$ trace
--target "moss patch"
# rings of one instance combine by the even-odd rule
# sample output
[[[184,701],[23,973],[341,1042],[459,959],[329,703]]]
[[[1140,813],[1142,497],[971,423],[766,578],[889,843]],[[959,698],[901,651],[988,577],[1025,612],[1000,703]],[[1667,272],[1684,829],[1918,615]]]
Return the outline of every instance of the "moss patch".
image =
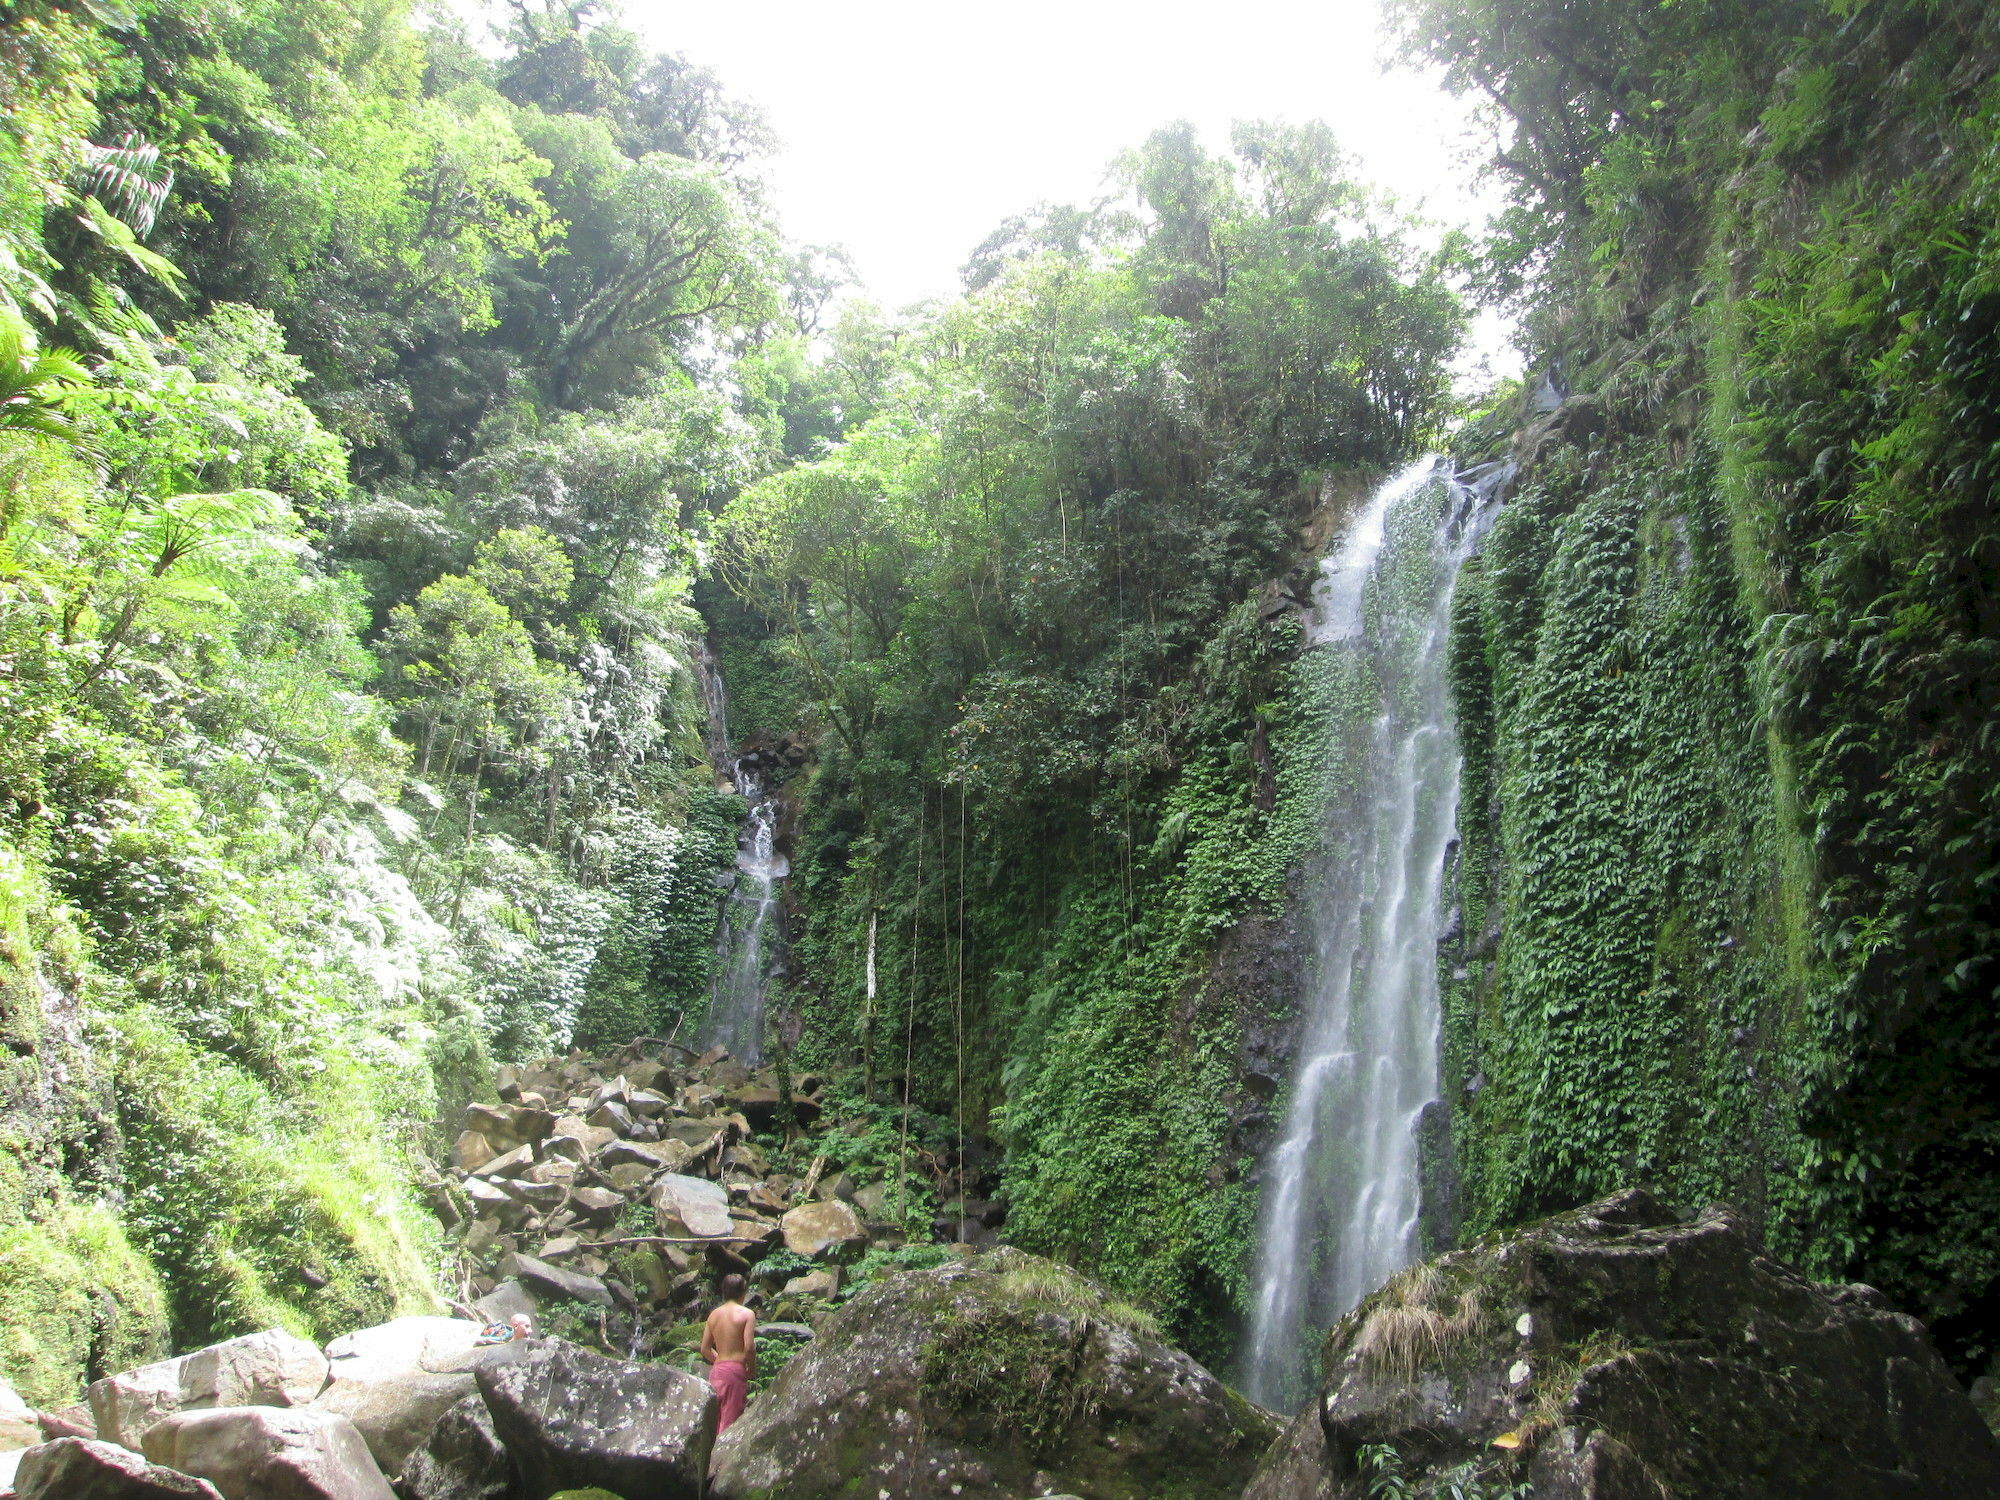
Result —
[[[983,1308],[969,1315],[955,1312],[944,1319],[922,1353],[921,1389],[927,1401],[971,1437],[997,1440],[1012,1436],[1032,1459],[1046,1459],[1061,1448],[1074,1421],[1093,1405],[1094,1387],[1079,1375],[1089,1324],[1080,1325],[1077,1337],[1064,1337],[1051,1320],[1011,1308]]]
[[[160,1357],[166,1347],[166,1294],[152,1265],[131,1246],[115,1216],[99,1205],[64,1205],[40,1222],[22,1223],[0,1233],[0,1372],[33,1404],[49,1410],[77,1401],[88,1380]]]

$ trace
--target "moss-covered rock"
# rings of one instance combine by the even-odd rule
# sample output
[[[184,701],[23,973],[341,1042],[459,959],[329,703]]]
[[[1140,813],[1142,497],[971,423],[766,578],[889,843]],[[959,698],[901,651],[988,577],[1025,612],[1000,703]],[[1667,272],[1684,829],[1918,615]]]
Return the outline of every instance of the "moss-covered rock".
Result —
[[[1429,1495],[1448,1480],[1501,1488],[1526,1478],[1542,1500],[1842,1500],[1905,1493],[1964,1500],[2000,1493],[2000,1449],[1919,1325],[1868,1287],[1818,1285],[1768,1257],[1737,1215],[1720,1208],[1686,1219],[1636,1189],[1411,1269],[1362,1305],[1329,1336],[1323,1391],[1270,1454],[1243,1500],[1317,1500],[1373,1494],[1367,1472],[1401,1471],[1413,1494]]]
[[[1162,1342],[1142,1311],[1116,1303],[1063,1267],[1008,1249],[967,1262],[896,1276],[869,1288],[836,1314],[717,1445],[711,1493],[721,1500],[804,1499],[886,1491],[902,1500],[1069,1491],[1085,1500],[1201,1500],[1236,1493],[1276,1430],[1276,1419],[1232,1392],[1188,1356]]]

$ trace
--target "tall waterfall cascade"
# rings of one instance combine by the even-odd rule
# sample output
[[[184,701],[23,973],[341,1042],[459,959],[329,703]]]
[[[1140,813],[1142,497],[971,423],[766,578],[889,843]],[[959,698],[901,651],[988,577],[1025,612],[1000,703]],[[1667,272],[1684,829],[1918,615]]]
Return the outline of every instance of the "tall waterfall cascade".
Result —
[[[1369,498],[1321,569],[1307,623],[1308,669],[1325,672],[1332,711],[1325,754],[1322,848],[1308,873],[1305,917],[1314,953],[1282,1132],[1264,1162],[1263,1202],[1243,1381],[1247,1394],[1273,1409],[1290,1410],[1308,1397],[1318,1335],[1419,1254],[1419,1118],[1440,1092],[1440,1020],[1436,964],[1442,887],[1456,824],[1460,759],[1449,703],[1446,660],[1451,593],[1460,566],[1474,548],[1508,475],[1499,465],[1461,480],[1433,456],[1395,475]]]
[[[782,880],[790,873],[787,859],[776,847],[779,806],[757,754],[733,754],[727,726],[727,699],[719,668],[704,644],[699,657],[700,678],[708,717],[707,747],[722,790],[735,791],[746,800],[747,810],[717,934],[716,962],[708,1009],[696,1037],[701,1047],[723,1046],[734,1058],[753,1066],[762,1061],[765,1004],[772,970],[782,940],[779,905]]]

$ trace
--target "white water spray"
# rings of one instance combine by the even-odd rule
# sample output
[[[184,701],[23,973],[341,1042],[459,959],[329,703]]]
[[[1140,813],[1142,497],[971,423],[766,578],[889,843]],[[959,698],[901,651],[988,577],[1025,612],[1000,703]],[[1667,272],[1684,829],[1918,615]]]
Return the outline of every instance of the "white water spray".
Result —
[[[1244,1367],[1244,1389],[1265,1405],[1288,1411],[1309,1394],[1315,1337],[1415,1257],[1421,1200],[1416,1126],[1438,1091],[1439,1035],[1436,946],[1444,865],[1456,822],[1459,763],[1445,671],[1451,590],[1505,476],[1496,471],[1469,485],[1454,482],[1439,459],[1425,459],[1382,485],[1354,520],[1339,549],[1322,563],[1306,638],[1338,685],[1327,756],[1324,854],[1312,875],[1307,916],[1315,958],[1282,1135],[1266,1160],[1255,1296]]]

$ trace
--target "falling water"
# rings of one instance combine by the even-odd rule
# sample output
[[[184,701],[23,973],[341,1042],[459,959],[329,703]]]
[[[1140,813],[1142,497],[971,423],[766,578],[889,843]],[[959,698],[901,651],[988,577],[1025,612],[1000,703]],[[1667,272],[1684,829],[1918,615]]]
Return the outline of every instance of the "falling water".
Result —
[[[1420,1192],[1415,1126],[1438,1091],[1439,1049],[1436,949],[1440,889],[1456,816],[1459,756],[1449,709],[1445,660],[1451,588],[1505,477],[1495,470],[1467,484],[1452,480],[1440,460],[1426,459],[1388,481],[1370,498],[1334,555],[1323,560],[1307,635],[1336,706],[1326,748],[1324,854],[1312,876],[1307,917],[1316,956],[1282,1135],[1267,1160],[1254,1308],[1244,1373],[1247,1392],[1273,1408],[1290,1409],[1307,1395],[1313,1338],[1416,1256]]]
[[[779,884],[789,872],[788,860],[775,848],[779,805],[766,780],[761,758],[757,754],[735,755],[729,751],[726,696],[718,667],[704,644],[699,653],[700,677],[707,709],[709,754],[719,773],[726,769],[728,787],[744,797],[748,806],[717,938],[716,966],[708,1010],[697,1037],[703,1047],[721,1045],[737,1060],[753,1065],[761,1061],[766,991],[779,940]]]

